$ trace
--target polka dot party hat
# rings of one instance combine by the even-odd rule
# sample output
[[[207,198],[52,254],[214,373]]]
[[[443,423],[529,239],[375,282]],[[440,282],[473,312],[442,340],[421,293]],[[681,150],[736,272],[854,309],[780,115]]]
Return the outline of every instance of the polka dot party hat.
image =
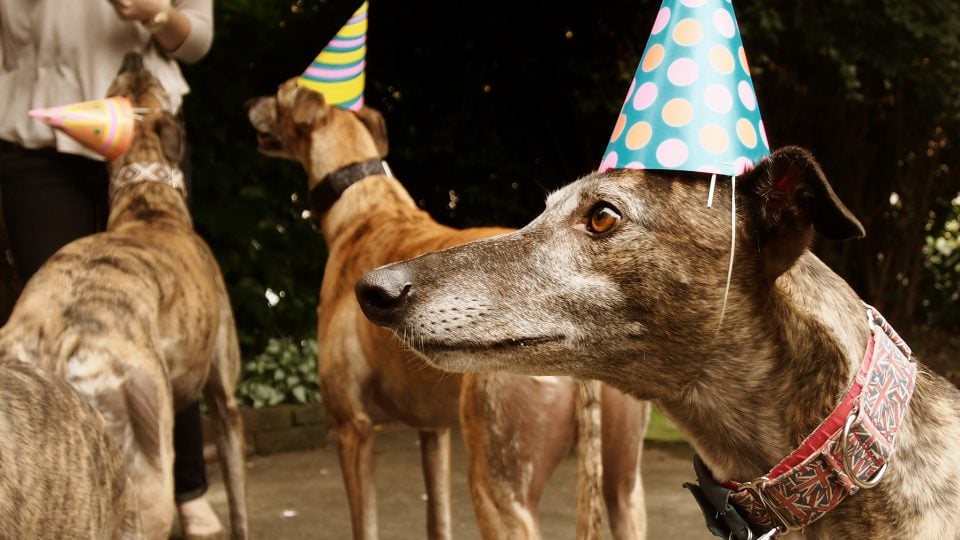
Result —
[[[86,147],[101,155],[108,161],[117,158],[125,152],[131,143],[134,132],[134,111],[130,101],[123,96],[47,108],[30,110],[28,114],[32,117],[64,132]]]
[[[324,94],[327,103],[351,110],[356,110],[362,107],[364,102],[365,62],[368,1],[364,2],[297,80],[299,85]]]
[[[603,158],[600,171],[615,168],[661,169],[737,175],[770,152],[731,0],[664,0]]]

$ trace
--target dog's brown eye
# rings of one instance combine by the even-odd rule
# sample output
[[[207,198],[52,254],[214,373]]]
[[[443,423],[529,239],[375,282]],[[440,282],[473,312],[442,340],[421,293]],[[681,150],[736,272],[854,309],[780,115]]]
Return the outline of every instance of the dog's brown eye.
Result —
[[[610,205],[604,203],[596,206],[591,213],[588,228],[590,232],[598,234],[608,232],[618,223],[621,218],[620,214]]]

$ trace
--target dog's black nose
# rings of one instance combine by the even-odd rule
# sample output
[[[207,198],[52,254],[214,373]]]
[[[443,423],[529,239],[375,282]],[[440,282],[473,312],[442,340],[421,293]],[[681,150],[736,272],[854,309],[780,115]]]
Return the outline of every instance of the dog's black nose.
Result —
[[[408,270],[404,265],[392,265],[368,273],[361,277],[355,288],[358,301],[365,315],[374,323],[385,326],[390,326],[398,321],[413,294],[413,288]]]

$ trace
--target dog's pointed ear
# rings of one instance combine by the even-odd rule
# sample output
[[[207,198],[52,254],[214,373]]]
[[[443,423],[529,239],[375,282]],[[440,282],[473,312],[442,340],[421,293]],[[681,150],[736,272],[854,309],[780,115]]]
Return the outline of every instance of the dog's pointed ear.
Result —
[[[790,267],[812,241],[814,232],[826,238],[840,240],[863,237],[865,233],[863,226],[835,193],[812,154],[800,147],[785,147],[764,158],[754,169],[741,176],[742,185],[749,190],[757,220],[758,231],[769,273],[775,277]]]
[[[382,115],[376,110],[370,107],[364,106],[358,110],[354,111],[356,115],[366,127],[373,138],[381,158],[386,157],[389,148],[387,130],[385,121]]]
[[[292,118],[297,127],[308,130],[312,130],[316,121],[325,114],[327,105],[324,96],[320,93],[309,90],[305,88],[298,88],[291,111]]]
[[[161,116],[157,117],[154,121],[153,128],[159,138],[163,155],[172,164],[179,164],[184,152],[184,130],[178,119],[168,112],[164,112]]]

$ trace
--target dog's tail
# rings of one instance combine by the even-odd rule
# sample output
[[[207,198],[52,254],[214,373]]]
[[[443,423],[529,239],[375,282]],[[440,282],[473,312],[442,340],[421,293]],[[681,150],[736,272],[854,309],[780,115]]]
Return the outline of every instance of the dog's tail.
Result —
[[[602,460],[601,417],[601,384],[597,381],[578,381],[576,397],[577,449],[578,464],[577,479],[577,540],[591,540],[603,538],[604,504],[602,486],[603,469]]]

